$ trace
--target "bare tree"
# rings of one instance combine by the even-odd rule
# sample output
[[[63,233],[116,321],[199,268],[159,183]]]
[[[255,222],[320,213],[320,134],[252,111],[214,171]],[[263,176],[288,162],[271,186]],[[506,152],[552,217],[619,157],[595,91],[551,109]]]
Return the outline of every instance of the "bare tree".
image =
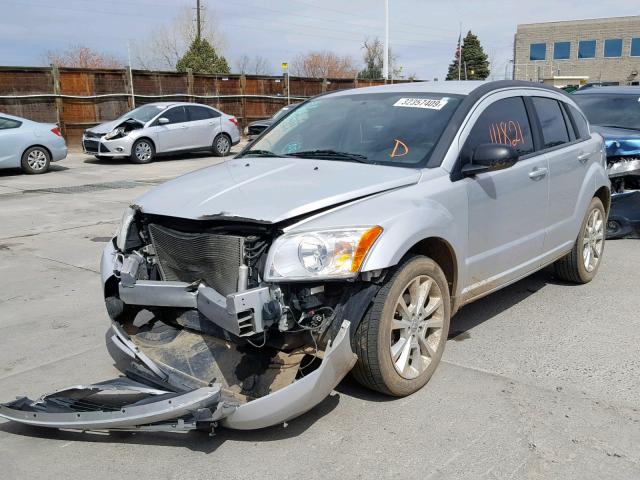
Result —
[[[383,77],[383,71],[384,45],[378,37],[372,39],[366,38],[362,46],[363,54],[363,59],[365,67],[359,74],[360,78],[375,79],[379,79]],[[398,56],[389,47],[389,68],[392,78],[400,76],[403,67],[398,64]]]
[[[245,54],[240,57],[236,62],[237,72],[241,74],[260,75],[270,75],[272,71],[268,60],[260,55],[256,55],[253,59]]]
[[[157,69],[163,69],[174,70],[178,61],[183,57],[197,36],[197,26],[193,9],[185,5],[177,16],[171,23],[156,26],[146,41],[132,45],[135,62],[139,68],[150,70]],[[219,53],[223,51],[225,46],[224,38],[214,19],[214,12],[201,11],[202,25],[201,37],[209,42]]]
[[[358,70],[355,62],[352,57],[347,55],[341,56],[333,52],[324,50],[326,51],[314,51],[304,54],[299,54],[291,61],[291,75],[316,78],[354,78]]]
[[[122,68],[123,62],[113,55],[93,50],[88,47],[80,45],[73,45],[66,50],[61,52],[55,51],[47,51],[44,55],[44,59],[47,64],[53,64],[64,67],[89,68]]]

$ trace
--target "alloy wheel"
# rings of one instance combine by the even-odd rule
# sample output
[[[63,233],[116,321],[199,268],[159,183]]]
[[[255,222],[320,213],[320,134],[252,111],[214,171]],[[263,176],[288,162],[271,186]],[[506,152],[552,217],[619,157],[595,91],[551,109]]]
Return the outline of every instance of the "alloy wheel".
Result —
[[[444,345],[442,341],[442,331],[445,312],[442,293],[437,283],[430,276],[422,275],[410,281],[403,290],[397,301],[391,325],[390,355],[395,369],[399,375],[406,379],[414,379],[425,371]]]
[[[224,155],[225,155],[229,152],[230,148],[230,143],[228,139],[225,135],[220,135],[216,142],[216,147],[218,151],[219,152]]]
[[[27,157],[27,162],[30,167],[35,171],[39,171],[43,170],[46,166],[47,162],[47,157],[44,151],[37,149],[30,151]]]
[[[583,258],[584,266],[587,272],[591,272],[597,267],[600,260],[604,244],[604,219],[599,209],[593,209],[590,214],[586,223],[583,238]]]
[[[135,155],[137,159],[144,162],[150,160],[152,155],[152,149],[150,144],[146,142],[140,142],[136,144],[135,151]]]

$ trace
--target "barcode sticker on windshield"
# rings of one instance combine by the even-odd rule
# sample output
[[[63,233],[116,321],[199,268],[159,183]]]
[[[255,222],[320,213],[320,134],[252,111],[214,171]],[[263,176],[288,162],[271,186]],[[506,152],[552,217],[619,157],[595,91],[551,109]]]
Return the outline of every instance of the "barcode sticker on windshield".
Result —
[[[439,99],[417,98],[402,98],[395,102],[393,106],[402,107],[418,108],[440,110],[447,104],[448,100],[447,98]]]

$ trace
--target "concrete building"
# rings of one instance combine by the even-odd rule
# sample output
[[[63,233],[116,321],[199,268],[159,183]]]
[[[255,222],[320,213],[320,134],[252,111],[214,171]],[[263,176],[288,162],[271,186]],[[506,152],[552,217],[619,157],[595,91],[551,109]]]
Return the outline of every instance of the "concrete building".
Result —
[[[579,85],[604,82],[622,85],[638,85],[640,81],[640,16],[527,24],[518,25],[515,35],[513,77],[518,80],[540,81],[560,87],[568,85]]]

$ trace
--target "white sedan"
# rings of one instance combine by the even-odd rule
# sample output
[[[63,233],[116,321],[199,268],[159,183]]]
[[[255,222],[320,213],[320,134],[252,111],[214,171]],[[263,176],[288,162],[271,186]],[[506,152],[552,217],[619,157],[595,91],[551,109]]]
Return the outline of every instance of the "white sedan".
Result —
[[[67,155],[67,144],[56,124],[40,123],[7,114],[0,113],[0,168],[15,168],[20,167],[27,174],[40,174],[45,172],[49,169],[50,163],[64,159]]]

